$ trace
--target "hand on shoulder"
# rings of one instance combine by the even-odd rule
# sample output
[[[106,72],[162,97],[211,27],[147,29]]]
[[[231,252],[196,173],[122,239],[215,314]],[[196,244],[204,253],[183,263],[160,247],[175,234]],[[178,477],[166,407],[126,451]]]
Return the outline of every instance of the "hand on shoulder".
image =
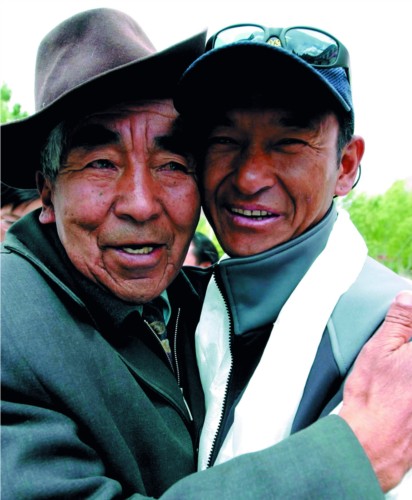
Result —
[[[361,443],[370,460],[384,492],[388,491],[397,485],[412,465],[412,341],[412,291],[403,291],[398,294],[388,311],[384,322],[378,331],[363,348],[345,385],[343,406],[339,414],[350,426]]]

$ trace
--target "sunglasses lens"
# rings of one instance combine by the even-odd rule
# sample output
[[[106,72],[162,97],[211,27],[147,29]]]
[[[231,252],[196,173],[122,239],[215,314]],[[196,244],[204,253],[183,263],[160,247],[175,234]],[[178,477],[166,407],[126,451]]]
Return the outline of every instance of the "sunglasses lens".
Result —
[[[264,30],[257,26],[249,25],[244,26],[239,26],[222,30],[216,37],[214,44],[215,48],[239,41],[244,40],[264,41]]]
[[[339,46],[335,39],[325,34],[313,29],[293,28],[287,31],[285,36],[287,49],[303,59],[310,64],[321,66],[331,66],[337,62],[339,51]]]
[[[270,44],[283,47],[313,65],[329,67],[334,65],[338,59],[339,51],[339,46],[337,41],[330,36],[317,30],[309,28],[291,28],[287,30],[284,37],[285,41],[284,46],[281,42],[279,36],[272,36],[268,41],[265,37],[265,32],[263,28],[253,25],[245,25],[227,28],[218,33],[214,40],[213,47],[217,48],[225,45],[244,40],[266,42]]]

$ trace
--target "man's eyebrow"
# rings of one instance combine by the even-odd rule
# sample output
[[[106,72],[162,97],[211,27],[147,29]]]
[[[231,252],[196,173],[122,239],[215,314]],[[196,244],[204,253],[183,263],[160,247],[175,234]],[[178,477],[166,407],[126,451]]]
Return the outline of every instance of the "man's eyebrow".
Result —
[[[319,116],[314,114],[313,112],[308,112],[303,111],[299,112],[289,112],[280,118],[279,122],[282,126],[299,129],[305,129],[310,128],[316,125],[319,121]]]
[[[112,144],[118,144],[120,141],[120,137],[118,133],[105,127],[104,125],[98,124],[88,124],[77,129],[70,138],[70,148],[85,148],[85,149]]]
[[[186,141],[182,134],[178,133],[173,133],[169,135],[158,136],[154,139],[156,147],[162,150],[169,151],[173,153],[183,155],[187,148]]]

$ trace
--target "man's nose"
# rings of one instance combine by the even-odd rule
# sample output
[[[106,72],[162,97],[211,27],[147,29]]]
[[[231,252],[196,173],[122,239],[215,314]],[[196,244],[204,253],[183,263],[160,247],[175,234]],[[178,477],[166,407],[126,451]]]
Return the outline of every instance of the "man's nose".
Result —
[[[151,169],[144,165],[140,164],[130,166],[124,170],[117,183],[117,194],[114,206],[114,211],[117,216],[123,218],[130,218],[140,222],[144,222],[158,216],[162,209],[160,201],[161,186],[158,185]]]
[[[250,151],[239,161],[233,179],[234,185],[242,194],[249,195],[253,195],[262,190],[270,188],[277,182],[276,179],[275,169],[273,163],[273,159],[268,155],[263,152]]]

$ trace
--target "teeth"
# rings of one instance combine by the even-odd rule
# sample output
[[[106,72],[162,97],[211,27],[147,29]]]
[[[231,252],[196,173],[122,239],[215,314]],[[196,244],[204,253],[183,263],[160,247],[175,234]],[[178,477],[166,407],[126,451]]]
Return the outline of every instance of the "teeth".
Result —
[[[230,210],[234,213],[235,213],[249,217],[264,217],[270,215],[271,215],[270,212],[263,210],[245,210],[237,208],[233,208]]]
[[[134,254],[148,254],[152,252],[154,248],[155,247],[151,247],[147,246],[147,247],[136,248],[126,247],[122,247],[122,249],[125,253]]]

